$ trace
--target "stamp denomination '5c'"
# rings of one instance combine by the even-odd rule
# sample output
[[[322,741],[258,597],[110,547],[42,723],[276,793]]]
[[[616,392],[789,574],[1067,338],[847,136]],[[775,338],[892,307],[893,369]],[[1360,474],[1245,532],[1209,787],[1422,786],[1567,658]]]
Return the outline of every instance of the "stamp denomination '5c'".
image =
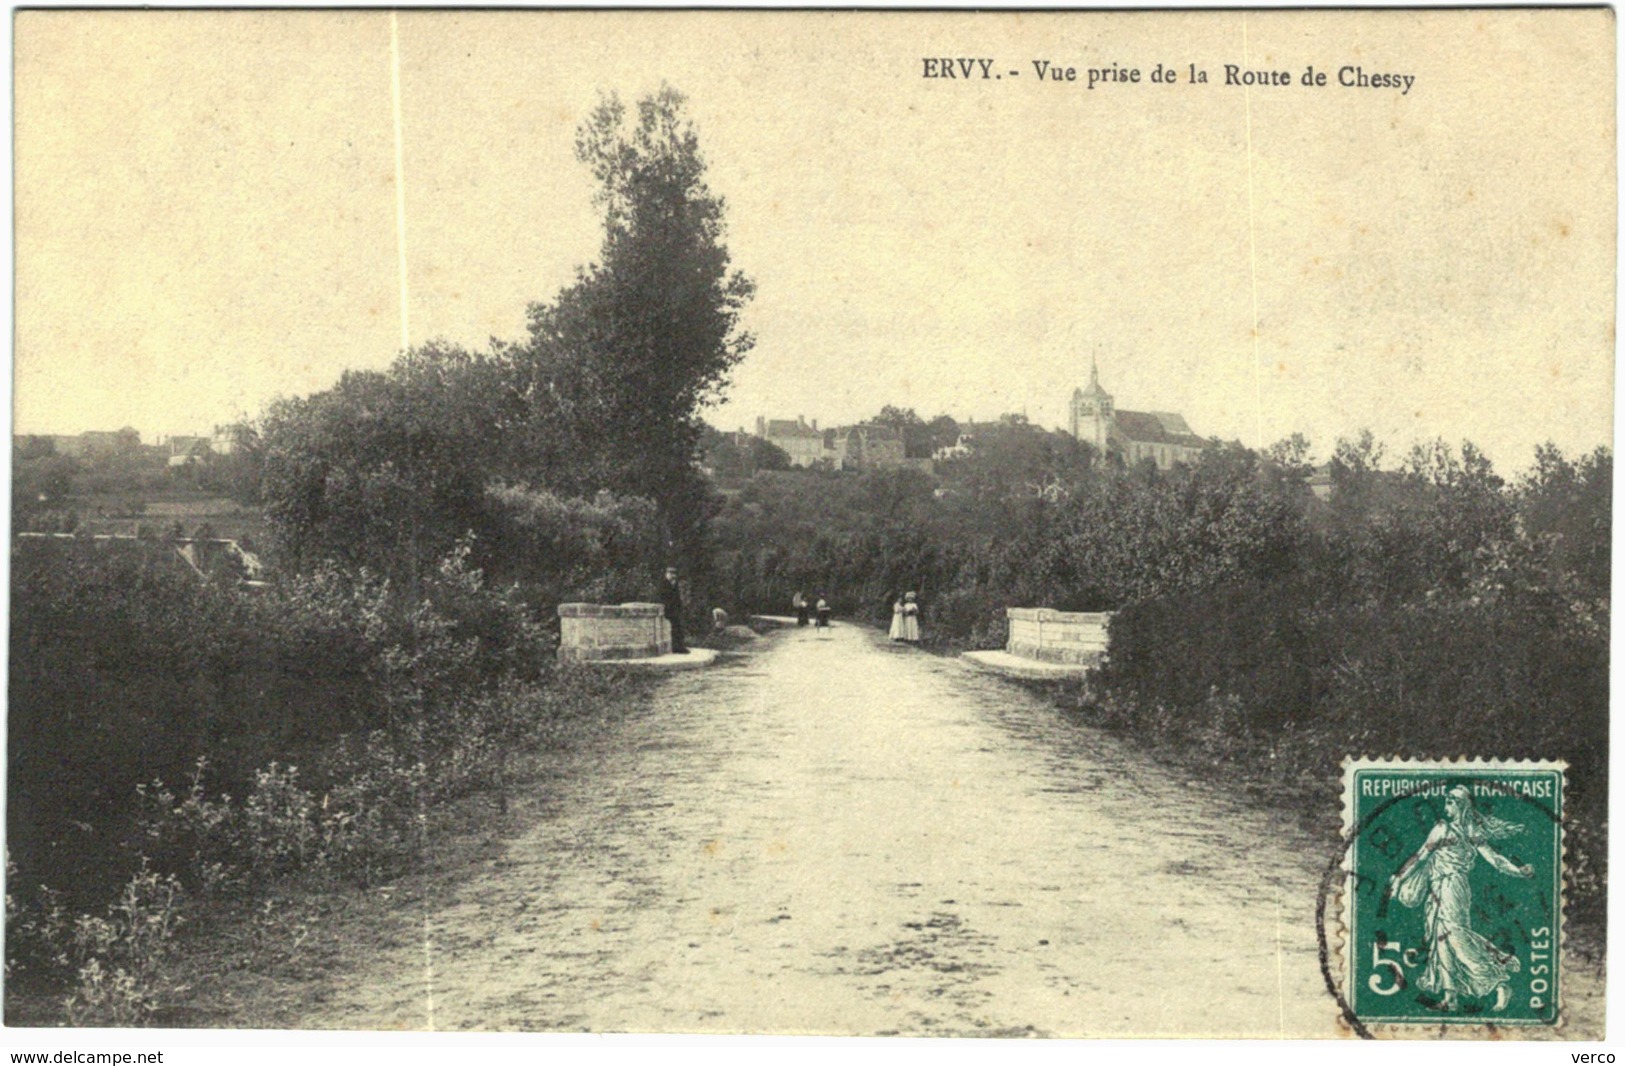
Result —
[[[1564,763],[1350,760],[1344,764],[1344,815],[1346,822],[1344,917],[1345,1006],[1361,1025],[1401,1023],[1496,1025],[1554,1025],[1560,1018]]]

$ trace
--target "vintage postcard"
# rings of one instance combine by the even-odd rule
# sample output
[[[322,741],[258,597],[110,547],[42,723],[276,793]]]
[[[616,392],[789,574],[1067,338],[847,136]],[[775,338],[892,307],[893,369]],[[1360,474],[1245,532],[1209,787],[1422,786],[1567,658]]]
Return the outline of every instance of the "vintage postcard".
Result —
[[[877,1037],[1602,1040],[1604,1033],[1617,193],[1615,12],[1573,9],[1087,11],[23,10],[13,15],[15,319],[7,727],[5,1024],[41,1046],[134,1050],[133,1028],[209,1034],[314,1030]]]

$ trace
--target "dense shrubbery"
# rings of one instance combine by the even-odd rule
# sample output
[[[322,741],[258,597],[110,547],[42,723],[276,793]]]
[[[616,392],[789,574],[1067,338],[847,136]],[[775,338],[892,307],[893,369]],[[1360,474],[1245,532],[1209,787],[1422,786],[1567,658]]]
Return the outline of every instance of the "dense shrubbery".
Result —
[[[912,588],[929,602],[937,639],[963,639],[1001,624],[1004,606],[1036,603],[1063,609],[1093,610],[1282,571],[1296,562],[1304,535],[1301,506],[1289,493],[1274,491],[1249,452],[1215,449],[1198,469],[1124,471],[1064,435],[1048,434],[1018,421],[986,434],[976,454],[943,465],[940,483],[913,469],[872,470],[857,474],[807,472],[761,473],[746,483],[714,522],[714,540],[741,607],[782,610],[794,590],[824,589],[844,613],[885,620],[895,593]]]
[[[649,598],[652,586],[651,561],[662,558],[655,504],[641,497],[622,497],[603,490],[588,498],[573,498],[521,484],[497,482],[487,487],[487,497],[504,520],[493,530],[487,554],[497,561],[498,572],[524,581],[528,594],[547,607],[566,601],[616,603]]]
[[[76,987],[70,1016],[122,1025],[145,1017],[160,996],[150,944],[129,944],[135,918],[108,920],[88,939],[66,915],[99,907],[132,874],[163,878],[166,914],[182,897],[246,899],[275,877],[308,869],[364,884],[399,868],[422,848],[426,811],[474,791],[495,790],[504,806],[514,756],[546,745],[619,692],[616,680],[560,671],[552,663],[552,640],[511,589],[490,590],[461,543],[424,576],[413,598],[383,577],[323,564],[257,595],[198,582],[194,573],[165,564],[165,545],[131,542],[99,549],[76,543],[22,541],[14,551],[10,747],[8,966],[27,985],[64,981]],[[133,890],[142,902],[158,891],[142,880]]]
[[[551,656],[551,638],[511,590],[489,590],[460,545],[422,580],[415,601],[381,576],[323,565],[256,595],[199,583],[164,545],[133,542],[104,546],[23,541],[14,552],[10,684],[10,848],[26,877],[44,874],[93,894],[106,890],[115,838],[102,823],[108,812],[123,809],[136,784],[156,776],[175,780],[202,754],[215,760],[226,786],[241,792],[255,768],[274,758],[296,757],[342,734],[404,729],[416,718],[431,719],[507,677],[535,681]]]

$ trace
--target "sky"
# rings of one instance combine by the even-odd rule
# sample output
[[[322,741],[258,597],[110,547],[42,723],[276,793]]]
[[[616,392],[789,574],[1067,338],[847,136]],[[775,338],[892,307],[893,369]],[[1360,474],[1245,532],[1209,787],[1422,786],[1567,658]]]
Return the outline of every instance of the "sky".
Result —
[[[1542,440],[1580,451],[1612,442],[1615,253],[1614,28],[1606,11],[1049,14],[402,12],[397,23],[402,211],[399,220],[390,14],[386,12],[22,12],[15,19],[15,430],[27,434],[136,426],[148,440],[257,414],[269,399],[327,388],[345,369],[386,367],[403,343],[401,252],[404,237],[406,338],[471,344],[522,336],[528,302],[548,299],[596,254],[601,233],[589,175],[573,157],[573,130],[606,91],[632,100],[668,81],[689,96],[714,191],[726,197],[732,258],[758,285],[745,321],[758,340],[710,422],[751,427],[758,415],[855,422],[889,403],[963,419],[1019,410],[1045,426],[1064,426],[1069,393],[1087,382],[1092,358],[1121,409],[1181,412],[1197,433],[1259,445],[1302,431],[1324,459],[1336,438],[1369,426],[1395,455],[1417,439],[1474,440],[1505,470],[1523,467]],[[925,78],[925,57],[985,57],[998,79]],[[1412,75],[1408,90],[1338,86],[1339,69]],[[1292,85],[1226,86],[1224,66],[1289,73]],[[1088,68],[1139,68],[1142,81],[1086,86]],[[1039,80],[1038,61],[1077,69],[1080,82]],[[1148,81],[1158,63],[1180,72],[1172,86]],[[1309,65],[1329,76],[1323,89],[1300,85]],[[1211,81],[1187,84],[1194,63]]]

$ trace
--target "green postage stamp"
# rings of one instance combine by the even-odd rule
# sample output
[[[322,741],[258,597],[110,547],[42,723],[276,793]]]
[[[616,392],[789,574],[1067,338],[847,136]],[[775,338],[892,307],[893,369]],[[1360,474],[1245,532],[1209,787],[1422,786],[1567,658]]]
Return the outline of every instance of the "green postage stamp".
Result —
[[[1361,759],[1344,762],[1345,875],[1343,897],[1344,1009],[1358,1027],[1404,1023],[1516,1026],[1554,1025],[1560,1020],[1564,763],[1521,761],[1426,761]]]

